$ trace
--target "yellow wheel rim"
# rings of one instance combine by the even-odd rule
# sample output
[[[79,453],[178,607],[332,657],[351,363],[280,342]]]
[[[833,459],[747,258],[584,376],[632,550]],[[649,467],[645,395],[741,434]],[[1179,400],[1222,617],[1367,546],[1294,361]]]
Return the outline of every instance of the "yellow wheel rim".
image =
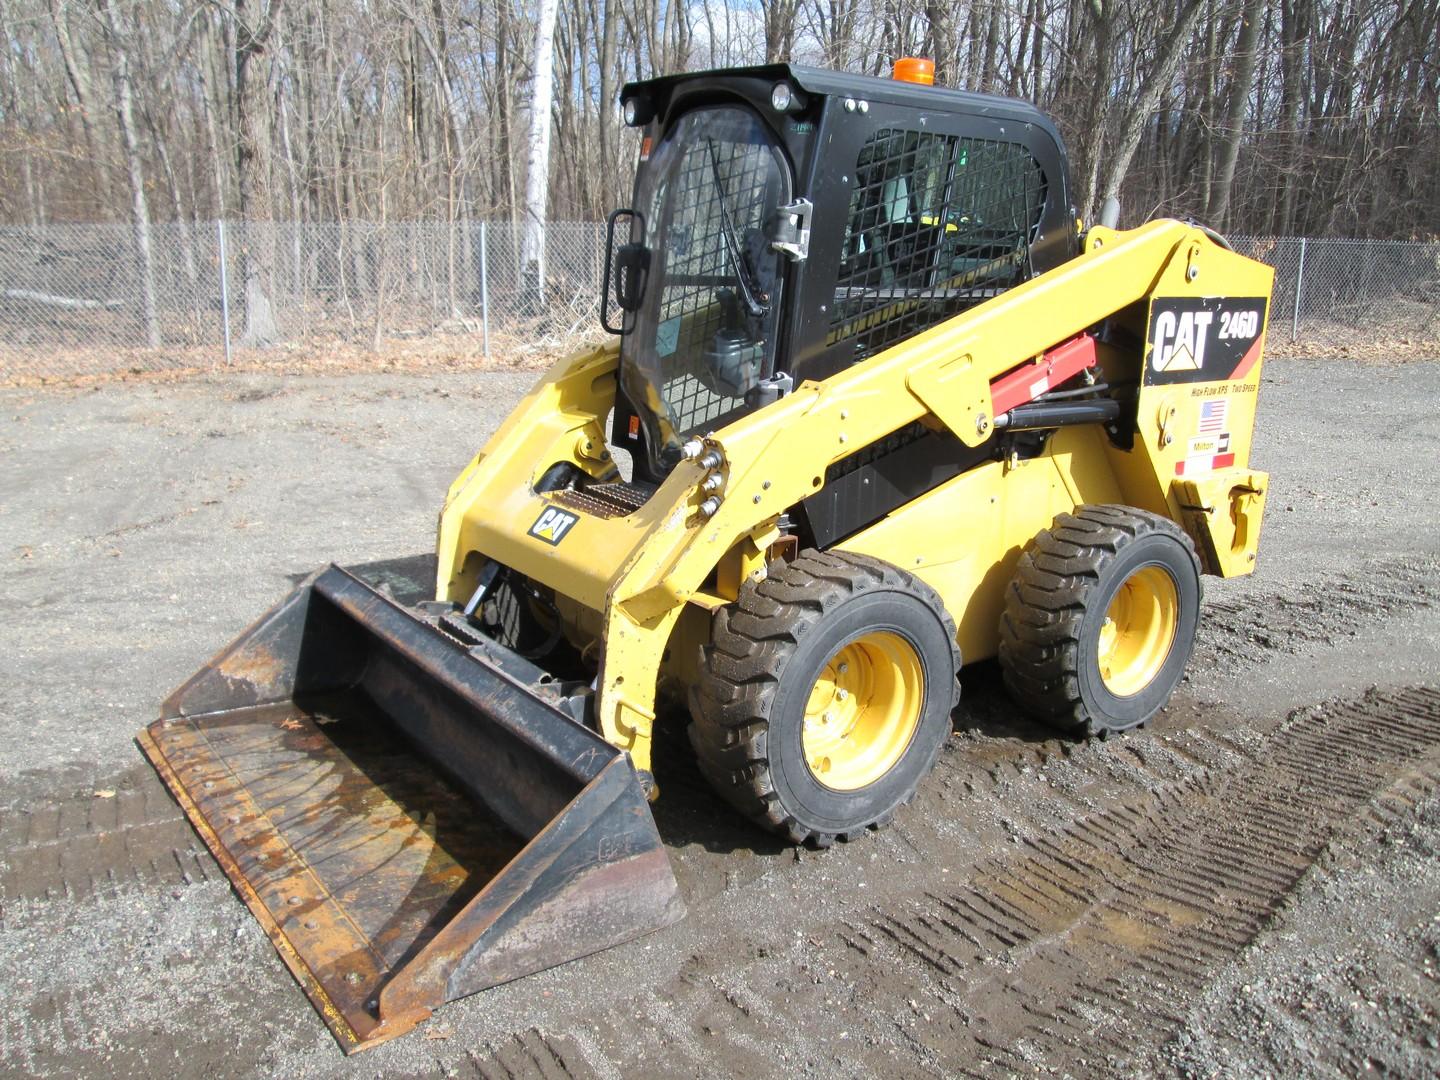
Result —
[[[853,791],[873,783],[894,766],[905,753],[918,727],[925,694],[924,676],[919,656],[911,643],[891,632],[872,632],[844,646],[830,658],[811,691],[805,710],[802,748],[809,769],[818,782],[832,790]]]
[[[1159,566],[1143,567],[1124,581],[1109,605],[1099,636],[1097,654],[1100,673],[1108,691],[1119,697],[1133,696],[1149,685],[1163,667],[1177,635],[1179,603],[1177,587],[1171,575]]]

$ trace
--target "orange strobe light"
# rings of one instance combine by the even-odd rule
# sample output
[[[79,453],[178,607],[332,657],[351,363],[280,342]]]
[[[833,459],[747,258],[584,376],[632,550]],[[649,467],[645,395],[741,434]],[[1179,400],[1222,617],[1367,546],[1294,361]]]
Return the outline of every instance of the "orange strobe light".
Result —
[[[934,85],[934,62],[930,59],[910,57],[896,59],[893,66],[892,76],[895,80],[927,85]]]

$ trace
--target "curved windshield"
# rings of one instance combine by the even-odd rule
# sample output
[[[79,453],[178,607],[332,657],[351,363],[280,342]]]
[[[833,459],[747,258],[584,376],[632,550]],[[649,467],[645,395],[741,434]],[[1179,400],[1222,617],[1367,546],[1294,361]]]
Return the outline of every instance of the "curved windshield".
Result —
[[[659,476],[673,466],[684,438],[693,433],[712,430],[745,408],[745,396],[772,374],[781,289],[781,256],[771,248],[766,232],[776,208],[790,201],[791,171],[760,118],[742,107],[724,106],[693,110],[673,125],[642,170],[637,187],[637,241],[650,251],[650,270],[634,325],[622,341],[621,366],[625,390],[646,425],[652,470]]]

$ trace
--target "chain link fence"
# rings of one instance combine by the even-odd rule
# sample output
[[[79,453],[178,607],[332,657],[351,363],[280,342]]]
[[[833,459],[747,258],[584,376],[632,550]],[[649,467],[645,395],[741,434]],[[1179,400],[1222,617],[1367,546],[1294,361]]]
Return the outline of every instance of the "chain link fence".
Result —
[[[515,363],[560,352],[598,335],[597,306],[603,271],[604,225],[554,221],[546,230],[545,289],[539,298],[523,286],[520,223],[414,223],[238,224],[159,224],[149,230],[155,318],[149,323],[134,231],[127,225],[58,225],[39,228],[0,228],[0,380],[240,366],[352,369],[359,366],[475,366],[488,360]]]
[[[1435,299],[1440,290],[1440,243],[1346,239],[1280,238],[1236,235],[1229,240],[1236,251],[1275,267],[1276,274],[1270,309],[1268,339],[1272,352],[1288,342],[1318,350],[1383,351],[1403,347],[1429,348],[1431,356],[1440,357],[1440,308]]]
[[[604,260],[604,224],[557,222],[547,228],[545,288],[538,299],[522,282],[519,222],[254,224],[217,223],[156,225],[149,230],[155,316],[148,322],[134,230],[124,225],[65,225],[0,228],[0,382],[17,382],[116,373],[243,367],[278,367],[295,370],[451,367],[538,361],[601,336],[597,316]],[[1440,243],[1248,237],[1231,238],[1238,251],[1277,267],[1271,314],[1271,351],[1291,342],[1319,350],[1414,345],[1440,353]]]

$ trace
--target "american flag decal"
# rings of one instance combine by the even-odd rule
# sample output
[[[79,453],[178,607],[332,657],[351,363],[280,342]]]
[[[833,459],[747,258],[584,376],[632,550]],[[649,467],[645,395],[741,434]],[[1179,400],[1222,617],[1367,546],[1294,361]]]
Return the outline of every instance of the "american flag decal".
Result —
[[[1198,431],[1202,434],[1219,434],[1225,430],[1228,417],[1228,401],[1224,399],[1202,402]]]

